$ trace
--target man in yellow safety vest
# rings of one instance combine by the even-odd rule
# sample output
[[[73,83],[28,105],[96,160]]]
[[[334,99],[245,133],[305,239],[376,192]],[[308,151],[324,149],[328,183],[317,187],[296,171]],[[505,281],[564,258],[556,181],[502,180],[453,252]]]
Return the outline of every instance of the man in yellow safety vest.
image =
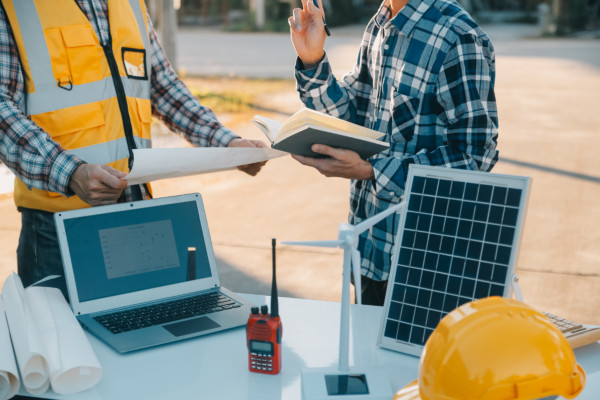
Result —
[[[153,114],[196,146],[267,147],[263,142],[242,139],[220,123],[210,109],[201,105],[175,73],[165,56],[147,13],[143,0],[1,0],[0,21],[0,158],[16,175],[14,195],[15,203],[22,216],[22,227],[17,253],[19,274],[25,287],[48,275],[63,275],[52,212],[149,198],[152,194],[148,185],[128,185],[123,178],[133,162],[133,149],[151,147],[150,127]],[[258,173],[264,162],[239,167],[251,175]]]

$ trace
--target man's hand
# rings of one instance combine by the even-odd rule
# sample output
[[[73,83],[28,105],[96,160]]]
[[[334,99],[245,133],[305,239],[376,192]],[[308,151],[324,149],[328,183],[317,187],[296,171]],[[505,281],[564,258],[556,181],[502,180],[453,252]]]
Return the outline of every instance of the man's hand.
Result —
[[[233,140],[229,143],[227,147],[243,147],[266,148],[267,146],[265,143],[259,140],[250,140],[238,138]],[[266,161],[251,164],[243,165],[236,167],[240,170],[252,176],[258,175],[257,174],[266,163]]]
[[[323,20],[324,15],[322,3],[322,0],[318,0],[319,7],[314,6],[313,0],[302,0],[303,9],[295,8],[293,14],[288,20],[290,27],[292,43],[297,54],[304,65],[305,69],[309,69],[318,64],[324,55],[324,44],[326,36]]]
[[[374,172],[371,163],[362,159],[356,152],[350,150],[338,149],[328,146],[319,144],[315,144],[310,149],[315,152],[329,157],[323,158],[319,158],[307,157],[296,155],[291,156],[302,164],[316,168],[322,174],[327,177],[337,177],[360,180],[369,180],[374,179]]]
[[[103,205],[115,203],[123,191],[127,186],[127,181],[123,179],[127,174],[117,170],[107,165],[89,164],[81,164],[75,170],[71,176],[69,183],[69,187],[84,201],[93,206]]]

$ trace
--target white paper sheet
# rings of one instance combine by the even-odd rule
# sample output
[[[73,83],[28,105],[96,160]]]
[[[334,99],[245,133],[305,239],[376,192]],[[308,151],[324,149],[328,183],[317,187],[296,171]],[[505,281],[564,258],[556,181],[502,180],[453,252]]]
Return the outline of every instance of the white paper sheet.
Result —
[[[260,162],[287,155],[289,154],[269,148],[239,148],[217,147],[195,148],[168,148],[134,149],[134,164],[129,174],[125,177],[130,185],[150,182],[156,180],[232,169],[238,166]]]
[[[0,400],[5,400],[14,396],[17,392],[20,386],[20,382],[10,337],[9,330],[3,308],[0,301],[0,384]]]
[[[102,369],[84,333],[59,289],[47,287],[30,287],[24,290],[20,278],[13,274],[6,279],[2,292],[2,297],[15,354],[25,390],[34,395],[39,395],[47,391],[50,386],[57,394],[73,394],[90,388],[98,382],[102,375]]]

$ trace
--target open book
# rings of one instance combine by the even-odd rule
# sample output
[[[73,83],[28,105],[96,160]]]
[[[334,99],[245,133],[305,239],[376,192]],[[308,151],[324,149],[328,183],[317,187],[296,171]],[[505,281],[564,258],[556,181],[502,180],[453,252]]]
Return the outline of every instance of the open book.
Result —
[[[0,365],[0,399],[13,397],[13,392],[21,385],[10,361],[13,351],[5,352],[7,335],[9,332],[16,359],[25,390],[35,396],[45,392],[51,387],[56,394],[74,394],[90,388],[101,379],[102,369],[84,332],[59,289],[48,287],[34,286],[24,289],[20,279],[15,273],[6,279],[2,289],[1,298],[4,310],[0,306],[0,344],[1,348]],[[5,313],[8,329],[1,324]]]
[[[325,114],[306,108],[299,111],[282,123],[256,114],[252,120],[265,134],[271,143],[271,146],[275,149],[298,155],[313,157],[323,157],[323,155],[313,152],[310,147],[314,144],[322,144],[337,148],[341,148],[356,151],[364,160],[390,147],[388,143],[376,139],[382,138],[383,133]]]

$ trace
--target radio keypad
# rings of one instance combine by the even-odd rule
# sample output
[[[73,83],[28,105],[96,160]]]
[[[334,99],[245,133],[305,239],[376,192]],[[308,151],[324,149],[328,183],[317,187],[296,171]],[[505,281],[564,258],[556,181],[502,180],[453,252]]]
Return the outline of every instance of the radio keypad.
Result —
[[[258,353],[252,352],[250,354],[250,358],[252,369],[260,371],[273,371],[273,365],[272,356],[267,353]]]

